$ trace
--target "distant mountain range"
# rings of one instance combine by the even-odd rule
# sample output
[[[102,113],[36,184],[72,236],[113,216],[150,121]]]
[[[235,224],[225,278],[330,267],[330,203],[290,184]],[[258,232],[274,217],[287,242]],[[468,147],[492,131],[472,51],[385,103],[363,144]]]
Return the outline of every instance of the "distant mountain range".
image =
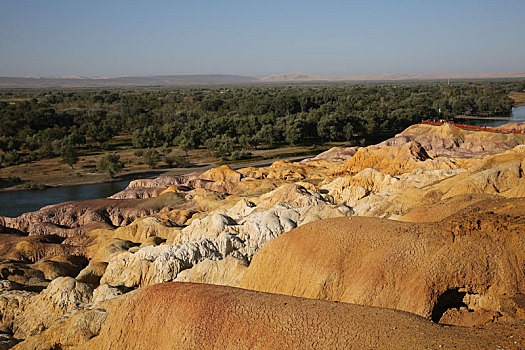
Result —
[[[362,75],[335,77],[316,76],[304,73],[287,73],[262,77],[218,74],[210,75],[171,75],[131,77],[126,76],[116,77],[85,77],[77,76],[55,77],[0,77],[0,88],[22,88],[81,87],[135,87],[142,86],[155,87],[201,85],[224,85],[247,84],[316,82],[341,82],[364,81],[400,81],[458,79],[490,79],[513,78],[525,78],[525,71],[519,72],[501,73],[462,74],[448,73],[422,74],[396,74],[392,73],[373,75]]]
[[[525,71],[520,72],[500,73],[463,74],[447,73],[419,74],[403,74],[389,73],[373,75],[360,75],[337,77],[328,77],[311,75],[303,73],[288,73],[263,77],[257,80],[261,82],[298,82],[321,81],[333,82],[358,81],[394,81],[417,80],[430,80],[453,79],[486,79],[509,78],[525,78]]]
[[[175,86],[198,85],[206,85],[210,84],[214,85],[231,84],[251,83],[259,81],[256,77],[216,74],[218,75],[177,75],[155,76],[133,77],[82,77],[78,76],[58,77],[0,77],[0,88],[26,88],[71,87],[124,87],[147,86],[151,87],[158,86]]]

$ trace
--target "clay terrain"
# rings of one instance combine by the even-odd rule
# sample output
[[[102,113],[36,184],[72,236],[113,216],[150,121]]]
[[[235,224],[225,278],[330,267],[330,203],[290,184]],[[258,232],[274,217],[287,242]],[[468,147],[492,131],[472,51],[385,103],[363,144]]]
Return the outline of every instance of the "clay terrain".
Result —
[[[334,148],[301,162],[277,161],[266,167],[247,167],[234,170],[226,165],[200,172],[132,181],[126,190],[107,198],[57,204],[13,218],[0,216],[0,349],[310,349],[525,349],[525,135],[462,130],[448,123],[440,126],[414,125],[392,138],[368,147]]]

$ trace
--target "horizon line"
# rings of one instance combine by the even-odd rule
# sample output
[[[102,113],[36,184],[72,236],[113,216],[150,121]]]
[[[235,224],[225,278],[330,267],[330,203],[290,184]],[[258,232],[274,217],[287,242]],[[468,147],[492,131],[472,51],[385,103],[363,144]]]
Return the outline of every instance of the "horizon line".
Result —
[[[361,74],[322,75],[296,71],[262,75],[246,74],[222,73],[185,73],[181,74],[173,73],[167,73],[136,75],[129,74],[111,75],[82,75],[78,74],[60,75],[27,75],[23,76],[5,75],[0,76],[0,78],[38,79],[70,79],[74,80],[89,79],[102,79],[135,78],[169,77],[180,76],[225,76],[244,77],[257,79],[261,79],[271,77],[301,75],[306,77],[328,79],[340,79],[352,77],[390,76],[400,75],[407,76],[424,76],[437,75],[441,76],[445,75],[462,76],[497,75],[504,75],[509,76],[513,74],[521,75],[525,75],[525,69],[516,71],[488,71],[472,73],[460,73],[451,71],[431,72],[420,73],[400,72],[367,73]]]

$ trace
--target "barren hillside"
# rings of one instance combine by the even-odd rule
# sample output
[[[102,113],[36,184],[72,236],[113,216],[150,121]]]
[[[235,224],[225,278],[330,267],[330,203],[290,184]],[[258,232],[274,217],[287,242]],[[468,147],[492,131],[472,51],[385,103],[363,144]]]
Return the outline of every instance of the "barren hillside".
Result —
[[[517,135],[464,131],[451,126],[414,125],[392,139],[373,146],[347,149],[337,148],[300,163],[278,161],[267,167],[233,170],[227,166],[180,176],[162,176],[155,179],[133,181],[126,189],[110,198],[57,204],[14,218],[1,217],[0,319],[4,345],[22,349],[89,348],[109,348],[118,344],[125,348],[383,348],[469,348],[523,348],[525,308],[525,179],[525,140]]]

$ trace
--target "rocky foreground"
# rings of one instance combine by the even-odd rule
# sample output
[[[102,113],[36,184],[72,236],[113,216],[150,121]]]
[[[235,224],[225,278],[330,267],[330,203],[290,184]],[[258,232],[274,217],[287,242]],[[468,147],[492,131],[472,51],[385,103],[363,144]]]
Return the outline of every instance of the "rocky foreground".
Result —
[[[31,349],[196,348],[525,348],[525,135],[465,131],[447,124],[442,126],[416,125],[380,144],[362,148],[335,148],[301,163],[279,161],[266,168],[246,168],[235,171],[226,166],[182,176],[162,176],[153,180],[137,180],[111,198],[58,204],[14,218],[0,217],[0,327],[2,348]]]

